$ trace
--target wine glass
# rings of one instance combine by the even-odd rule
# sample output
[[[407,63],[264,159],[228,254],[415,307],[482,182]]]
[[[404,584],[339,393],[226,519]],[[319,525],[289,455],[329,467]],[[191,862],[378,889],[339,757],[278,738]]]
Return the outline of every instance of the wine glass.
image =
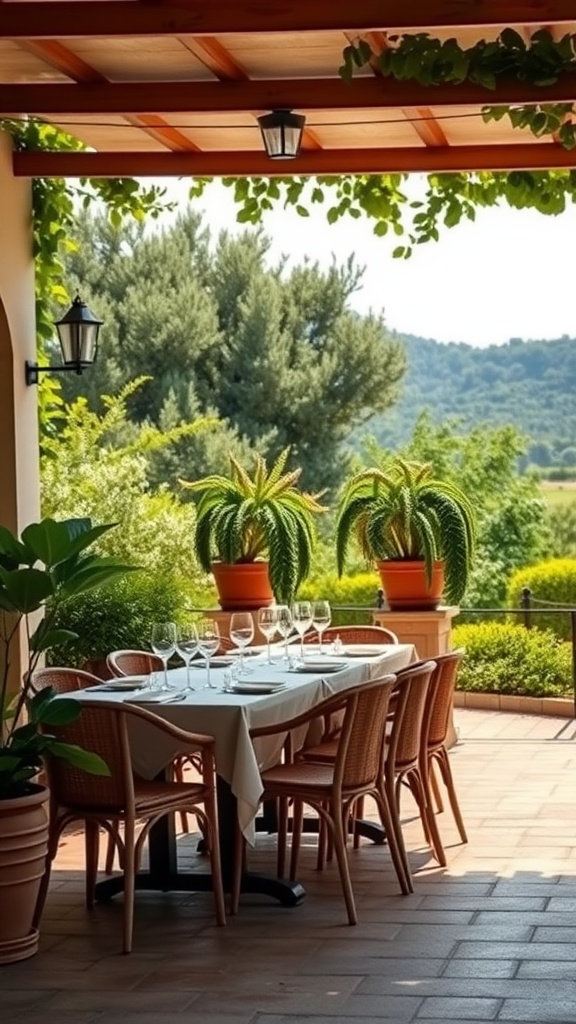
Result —
[[[321,600],[313,602],[312,609],[312,624],[318,633],[319,641],[319,654],[323,654],[322,641],[322,636],[325,629],[330,625],[331,619],[331,611],[329,602],[325,600]]]
[[[163,622],[152,625],[151,644],[153,652],[159,656],[162,660],[164,668],[164,689],[169,689],[167,673],[167,667],[169,658],[175,653],[177,636],[176,625],[174,622]]]
[[[220,645],[220,636],[218,624],[216,621],[209,619],[204,619],[197,623],[198,647],[199,653],[205,658],[207,673],[206,682],[204,688],[214,688],[211,683],[210,678],[210,659],[217,651]]]
[[[287,605],[280,605],[276,607],[278,612],[277,630],[284,641],[284,652],[283,661],[289,661],[288,650],[288,638],[293,628],[292,615],[290,609]]]
[[[190,663],[193,657],[198,652],[198,637],[196,627],[194,623],[189,623],[181,624],[177,629],[176,650],[186,665],[186,689],[191,691],[190,672]]]
[[[229,632],[230,638],[234,644],[240,650],[238,671],[240,675],[245,672],[244,663],[244,650],[252,641],[254,637],[254,622],[252,616],[249,612],[236,612],[231,615]]]
[[[273,605],[259,609],[258,614],[258,626],[261,633],[265,636],[267,643],[267,662],[269,665],[273,664],[270,648],[271,639],[276,634],[278,623],[278,607]]]
[[[312,607],[310,601],[298,601],[294,603],[292,610],[292,619],[294,628],[300,637],[301,653],[302,661],[304,658],[304,635],[310,627],[312,623]]]

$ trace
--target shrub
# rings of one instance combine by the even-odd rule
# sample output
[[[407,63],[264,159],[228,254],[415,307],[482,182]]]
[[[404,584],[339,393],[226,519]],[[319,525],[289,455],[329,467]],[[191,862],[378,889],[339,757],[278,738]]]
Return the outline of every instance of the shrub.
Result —
[[[527,630],[524,626],[492,622],[473,625],[458,625],[453,632],[453,647],[465,647],[466,653],[458,677],[458,689],[491,693],[518,694],[539,697],[548,696],[557,697],[570,695],[573,685],[571,652],[570,645],[562,642],[551,630]]]
[[[576,559],[551,559],[516,571],[510,578],[507,595],[507,604],[511,607],[519,607],[523,587],[530,588],[534,601],[534,606],[539,608],[538,601],[576,608]],[[540,629],[550,629],[560,638],[566,640],[571,637],[571,625],[569,613],[565,611],[534,616],[534,624]]]
[[[151,624],[158,621],[171,621],[181,619],[185,601],[182,592],[177,590],[170,578],[144,572],[138,572],[100,591],[93,591],[75,597],[62,606],[57,619],[57,627],[74,631],[78,637],[54,646],[49,659],[53,665],[79,667],[90,661],[97,661],[105,657],[111,650],[131,648],[150,649]]]
[[[373,619],[368,609],[373,609],[376,605],[378,589],[381,585],[378,573],[361,573],[340,578],[335,572],[317,576],[302,585],[298,594],[299,599],[308,600],[328,599],[332,607],[340,605],[365,607],[367,611],[332,611],[332,625],[355,624],[369,624]]]

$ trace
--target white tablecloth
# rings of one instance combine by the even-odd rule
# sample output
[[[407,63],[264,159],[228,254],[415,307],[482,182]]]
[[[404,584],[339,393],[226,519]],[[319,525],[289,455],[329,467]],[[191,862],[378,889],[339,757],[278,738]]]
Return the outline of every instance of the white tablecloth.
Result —
[[[255,818],[263,789],[259,772],[277,762],[284,738],[282,734],[253,743],[249,734],[252,728],[278,723],[298,715],[334,693],[404,667],[417,660],[414,645],[400,644],[386,647],[377,656],[358,658],[337,657],[347,664],[344,669],[335,673],[315,674],[288,671],[279,656],[272,667],[266,664],[264,655],[249,660],[254,673],[246,678],[256,682],[286,682],[285,688],[269,695],[232,694],[221,691],[224,669],[212,667],[211,680],[218,689],[198,689],[188,694],[185,699],[173,704],[147,704],[148,709],[186,730],[215,736],[216,771],[230,786],[237,799],[239,821],[248,841],[253,839]],[[175,741],[154,731],[147,723],[134,721],[131,733],[131,742],[134,770],[144,778],[153,778],[172,761],[177,754],[189,752],[177,746]],[[128,694],[115,691],[78,691],[78,698],[126,700]],[[170,681],[179,688],[185,685],[186,673],[183,667],[169,672]],[[191,668],[192,684],[199,687],[205,684],[205,669]]]

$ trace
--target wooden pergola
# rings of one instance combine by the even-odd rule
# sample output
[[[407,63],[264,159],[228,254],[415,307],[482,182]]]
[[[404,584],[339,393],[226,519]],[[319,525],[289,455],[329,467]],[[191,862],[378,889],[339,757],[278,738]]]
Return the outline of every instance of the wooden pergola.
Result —
[[[576,0],[225,0],[0,0],[0,117],[32,115],[63,128],[87,145],[85,152],[16,152],[13,165],[15,176],[115,176],[325,174],[566,167],[576,166],[576,153],[511,126],[507,120],[485,124],[480,116],[483,105],[576,101],[576,75],[566,74],[546,89],[516,81],[500,82],[494,92],[473,84],[430,86],[384,78],[370,65],[346,83],[338,74],[345,45],[364,37],[376,53],[386,48],[390,35],[425,31],[441,39],[455,37],[464,45],[495,37],[505,26],[514,27],[526,38],[543,26],[557,36],[576,31]],[[277,109],[291,109],[307,117],[300,155],[289,163],[270,161],[264,152],[256,116]]]

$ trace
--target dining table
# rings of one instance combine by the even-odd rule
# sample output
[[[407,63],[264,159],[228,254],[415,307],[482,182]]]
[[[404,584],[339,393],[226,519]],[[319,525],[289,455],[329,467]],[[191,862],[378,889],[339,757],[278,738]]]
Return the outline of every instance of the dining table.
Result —
[[[262,820],[257,818],[263,790],[260,773],[279,761],[287,732],[252,740],[251,730],[263,726],[280,725],[337,693],[405,667],[417,660],[416,648],[411,644],[345,646],[337,655],[318,653],[307,645],[303,660],[292,651],[289,662],[283,660],[281,648],[274,649],[270,664],[264,650],[256,650],[245,662],[247,674],[231,680],[234,653],[212,658],[208,688],[205,662],[193,662],[190,668],[191,689],[187,687],[186,668],[169,669],[166,677],[170,690],[143,688],[129,689],[122,680],[113,680],[74,693],[76,699],[128,701],[144,707],[185,730],[214,736],[222,875],[225,888],[229,892],[233,869],[236,821],[250,845]],[[174,816],[166,816],[153,826],[148,839],[149,861],[147,871],[138,871],[135,888],[151,890],[210,891],[211,874],[197,870],[179,871]],[[140,777],[150,779],[165,776],[176,757],[194,753],[143,720],[134,718],[129,727],[133,769]],[[243,873],[242,892],[265,893],[286,905],[297,905],[306,894],[299,882],[247,872]],[[108,900],[123,889],[122,875],[109,877],[96,884],[96,899]],[[275,832],[273,816],[262,819],[265,830]],[[304,732],[293,740],[296,749],[308,740]],[[153,687],[163,682],[163,674],[154,674]]]

